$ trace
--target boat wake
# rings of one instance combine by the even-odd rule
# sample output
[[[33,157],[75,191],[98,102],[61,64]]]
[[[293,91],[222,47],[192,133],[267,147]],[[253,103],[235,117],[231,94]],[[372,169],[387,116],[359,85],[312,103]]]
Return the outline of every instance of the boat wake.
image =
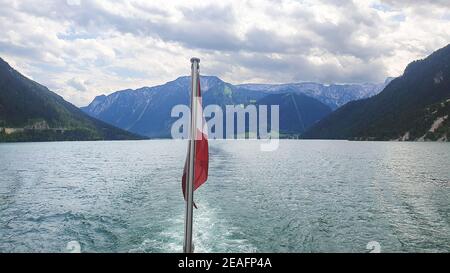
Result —
[[[222,217],[217,217],[218,212],[202,200],[198,210],[194,210],[194,229],[193,240],[196,253],[225,252],[255,252],[258,250],[251,243],[246,240],[238,228],[232,226]],[[130,252],[167,252],[178,253],[183,251],[184,233],[184,211],[173,218],[168,220],[166,224],[167,228],[151,238],[146,238],[141,245],[134,249],[131,249]]]

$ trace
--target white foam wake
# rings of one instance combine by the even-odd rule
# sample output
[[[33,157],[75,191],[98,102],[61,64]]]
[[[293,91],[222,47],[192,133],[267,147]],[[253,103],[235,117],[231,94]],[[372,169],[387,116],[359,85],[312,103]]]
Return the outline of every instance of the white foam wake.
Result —
[[[238,228],[234,227],[224,219],[219,218],[215,210],[206,203],[202,201],[198,209],[194,210],[194,229],[193,240],[196,253],[223,252],[255,252],[258,250],[240,233]],[[163,231],[151,238],[146,238],[139,247],[129,251],[134,252],[183,252],[184,230],[184,210],[174,218],[168,220],[167,228]]]

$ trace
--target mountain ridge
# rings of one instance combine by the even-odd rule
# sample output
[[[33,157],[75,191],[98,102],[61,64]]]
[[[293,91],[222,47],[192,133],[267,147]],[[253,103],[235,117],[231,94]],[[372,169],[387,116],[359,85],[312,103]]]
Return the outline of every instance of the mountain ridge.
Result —
[[[170,137],[170,126],[175,120],[169,117],[171,108],[178,104],[189,105],[190,76],[181,76],[164,84],[148,87],[143,87],[136,89],[127,89],[114,92],[106,96],[102,95],[98,96],[87,106],[80,108],[90,115],[120,128],[151,137]],[[285,85],[274,92],[270,91],[247,88],[243,85],[234,85],[223,81],[216,76],[201,76],[200,79],[204,106],[215,104],[223,108],[227,105],[241,105],[254,104],[264,97],[271,94],[295,93],[307,95],[297,85],[303,86],[303,84]],[[345,101],[365,96],[369,96],[379,91],[372,90],[362,95],[365,91],[356,85],[335,85],[331,87],[348,89],[347,93],[340,99]],[[314,98],[334,110],[337,103],[330,102],[330,98],[323,97],[321,101],[317,96]],[[381,84],[373,84],[369,87],[381,89]],[[325,86],[321,84],[314,84],[316,89]],[[354,96],[348,94],[360,93]],[[303,133],[299,130],[296,134]]]
[[[405,68],[403,75],[395,79],[380,93],[370,98],[350,102],[337,110],[316,124],[302,136],[306,138],[318,138],[370,140],[448,140],[450,135],[449,109],[450,89],[450,44],[445,47],[439,49],[424,59],[413,61]],[[438,128],[435,123],[440,120]]]
[[[170,132],[171,124],[177,119],[171,117],[171,109],[176,105],[183,104],[188,106],[189,102],[190,77],[183,76],[161,85],[150,87],[144,87],[133,90],[128,89],[115,92],[105,97],[101,95],[96,97],[89,105],[80,109],[95,117],[121,128],[150,137],[170,137]],[[221,81],[217,76],[202,76],[200,80],[201,84],[202,92],[203,105],[217,104],[224,108],[227,105],[245,104],[251,101],[254,103],[265,95],[261,92],[241,89],[233,87],[231,84]]]
[[[110,140],[131,139],[143,139],[141,137],[110,125],[87,115],[78,108],[44,86],[26,77],[11,67],[7,62],[0,58],[0,141],[41,141],[64,140],[97,140],[106,139]]]
[[[366,83],[335,83],[327,84],[310,81],[274,84],[266,83],[252,83],[232,84],[224,81],[218,77],[213,75],[201,75],[202,83],[202,92],[206,92],[208,90],[205,86],[205,79],[213,79],[219,82],[222,82],[235,87],[253,91],[259,91],[269,93],[277,93],[296,92],[311,96],[329,105],[334,110],[349,101],[372,96],[382,91],[386,85],[396,77],[387,77],[384,82],[376,83],[364,82]],[[344,89],[347,93],[357,92],[354,97],[341,99],[345,102],[329,102],[325,100],[314,96],[308,92],[308,86],[312,86],[321,88],[325,88],[329,89],[335,87],[339,88],[340,87]],[[164,83],[151,86],[145,86],[134,89],[127,88],[127,89],[118,90],[108,94],[101,94],[96,96],[88,105],[79,107],[84,110],[99,97],[110,96],[122,92],[127,92],[132,91],[136,92],[165,86],[172,83],[178,83],[181,81],[185,82],[189,84],[190,80],[190,76],[180,76],[175,79]],[[360,88],[363,90],[358,90]]]
[[[327,115],[332,112],[332,109],[327,105],[311,97],[301,93],[289,92],[291,93],[278,93],[270,94],[257,101],[256,105],[279,105],[279,114],[280,122],[279,127],[280,137],[297,137],[314,124]],[[270,115],[269,113],[268,119],[270,119]],[[268,127],[270,130],[270,123]]]

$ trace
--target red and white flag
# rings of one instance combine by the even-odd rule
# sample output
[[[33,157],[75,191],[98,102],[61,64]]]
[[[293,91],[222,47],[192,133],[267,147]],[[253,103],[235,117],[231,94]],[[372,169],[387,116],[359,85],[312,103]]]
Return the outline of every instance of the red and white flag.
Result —
[[[190,113],[195,114],[196,122],[195,143],[194,166],[194,170],[193,191],[200,187],[206,181],[208,177],[209,153],[208,149],[207,130],[206,123],[203,114],[202,101],[200,83],[200,76],[197,77],[198,80],[196,96],[194,97],[194,101],[197,105],[192,108],[196,109],[196,113]],[[186,184],[188,177],[189,168],[190,150],[191,141],[189,141],[188,147],[188,151],[183,173],[182,180],[182,189],[185,200],[186,200]],[[195,204],[194,202],[194,207],[197,208]]]

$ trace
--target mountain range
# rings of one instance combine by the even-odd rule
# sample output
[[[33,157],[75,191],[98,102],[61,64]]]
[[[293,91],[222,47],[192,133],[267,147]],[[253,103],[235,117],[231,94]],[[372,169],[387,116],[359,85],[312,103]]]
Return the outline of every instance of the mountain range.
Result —
[[[220,105],[223,109],[225,105],[274,104],[282,103],[280,107],[280,133],[299,135],[330,112],[346,102],[371,96],[381,91],[390,80],[379,84],[359,84],[327,85],[316,83],[300,83],[272,85],[268,84],[248,84],[234,85],[223,81],[215,76],[201,76],[201,86],[203,94],[203,107],[213,104]],[[103,95],[96,97],[88,106],[80,108],[93,117],[104,121],[118,127],[132,132],[150,137],[170,137],[170,128],[175,119],[170,117],[172,107],[178,104],[188,105],[189,101],[190,77],[180,77],[175,80],[155,87],[145,87],[134,90],[128,89],[115,92],[107,96]],[[298,105],[302,106],[299,111]]]
[[[137,135],[115,127],[85,114],[78,108],[65,100],[45,87],[27,78],[15,70],[0,57],[0,142],[5,141],[47,141],[56,140],[60,141],[69,140],[110,140],[133,139],[142,139],[143,137]]]
[[[244,107],[248,105],[280,105],[280,132],[283,137],[298,137],[312,139],[389,140],[432,140],[449,141],[450,130],[450,45],[436,51],[426,58],[410,63],[400,77],[387,79],[384,83],[372,84],[324,84],[309,82],[285,84],[243,84],[235,85],[225,82],[214,76],[202,76],[200,80],[203,93],[203,107],[214,104],[223,108],[227,105],[238,105]],[[98,96],[87,106],[80,109],[65,100],[45,87],[27,78],[12,68],[0,58],[0,141],[89,140],[140,139],[144,136],[154,138],[170,137],[170,128],[177,118],[171,118],[172,107],[179,104],[189,105],[190,77],[182,77],[158,86],[123,90],[107,95]]]
[[[312,82],[293,83],[285,84],[241,84],[236,86],[250,90],[261,91],[268,93],[289,93],[293,92],[297,93],[301,93],[316,99],[329,106],[333,111],[348,102],[364,98],[370,97],[379,93],[387,85],[395,78],[389,77],[382,83],[345,84],[324,84]]]
[[[303,134],[304,138],[346,139],[365,140],[448,140],[450,135],[450,121],[448,117],[450,113],[450,44],[443,48],[436,51],[426,58],[412,62],[405,69],[403,75],[390,82],[382,92],[370,98],[350,102],[323,119]]]

